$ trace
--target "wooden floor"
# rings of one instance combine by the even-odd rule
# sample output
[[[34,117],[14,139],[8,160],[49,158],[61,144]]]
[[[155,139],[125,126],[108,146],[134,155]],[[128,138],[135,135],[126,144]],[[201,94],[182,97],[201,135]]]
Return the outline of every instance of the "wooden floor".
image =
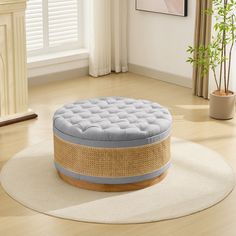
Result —
[[[159,81],[128,73],[125,74],[113,75],[100,78],[92,78],[88,77],[37,86],[30,88],[30,107],[39,115],[39,119],[24,122],[0,128],[0,167],[16,153],[30,145],[36,144],[44,140],[45,138],[52,137],[52,117],[54,111],[65,103],[80,99],[89,98],[99,96],[109,96],[113,95],[147,99],[158,102],[168,107],[172,112],[174,119],[174,124],[173,135],[182,138],[196,142],[213,149],[223,155],[226,161],[236,170],[236,120],[224,121],[211,120],[208,116],[208,101],[192,96],[190,89],[185,88],[165,83]],[[82,223],[59,219],[34,212],[22,206],[6,195],[2,188],[0,188],[0,235],[3,236],[32,236],[69,236],[73,235],[94,236],[105,236],[109,235],[116,236],[130,235],[139,236],[236,236],[236,190],[225,200],[219,204],[205,211],[189,216],[178,219],[154,223],[130,225],[109,225]]]

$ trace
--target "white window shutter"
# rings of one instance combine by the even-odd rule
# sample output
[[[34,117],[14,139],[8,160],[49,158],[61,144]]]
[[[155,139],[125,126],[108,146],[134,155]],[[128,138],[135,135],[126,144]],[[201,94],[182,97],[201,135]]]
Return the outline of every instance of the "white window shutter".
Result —
[[[44,48],[43,47],[43,17],[42,0],[29,0],[27,4],[26,17],[26,27],[27,47],[27,51],[31,51]]]
[[[74,42],[78,41],[78,5],[79,1],[75,0],[48,0],[48,15],[49,31],[48,29],[49,35],[49,46],[54,46],[62,44]]]
[[[26,17],[27,48],[28,52],[32,52],[37,54],[47,53],[55,51],[60,51],[79,47],[80,37],[79,19],[80,15],[81,0],[28,0],[27,4]]]

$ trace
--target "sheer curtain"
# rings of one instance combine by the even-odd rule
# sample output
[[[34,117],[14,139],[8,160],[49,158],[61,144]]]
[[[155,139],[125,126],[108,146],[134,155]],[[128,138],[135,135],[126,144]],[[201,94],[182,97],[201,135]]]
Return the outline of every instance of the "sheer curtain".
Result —
[[[90,0],[90,50],[89,67],[89,71],[90,75],[96,77],[108,74],[112,71],[117,72],[125,72],[128,70],[127,55],[127,10],[128,0]]]

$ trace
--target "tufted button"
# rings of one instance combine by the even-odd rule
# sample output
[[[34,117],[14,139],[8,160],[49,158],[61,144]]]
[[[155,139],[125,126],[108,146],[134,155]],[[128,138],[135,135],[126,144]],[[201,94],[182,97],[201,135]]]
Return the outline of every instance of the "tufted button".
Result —
[[[112,107],[106,110],[111,114],[116,114],[120,111],[115,107]]]
[[[74,113],[81,113],[82,112],[81,108],[77,107],[79,108],[77,108],[70,110]]]
[[[65,119],[66,119],[70,118],[74,115],[70,113],[66,113],[61,116]]]
[[[77,115],[77,117],[73,117],[68,121],[73,125],[77,124],[81,121],[81,117],[80,119]]]
[[[91,116],[89,112],[85,112],[80,114],[81,118],[89,118]]]
[[[74,106],[74,104],[68,104],[63,107],[66,109],[72,109]]]

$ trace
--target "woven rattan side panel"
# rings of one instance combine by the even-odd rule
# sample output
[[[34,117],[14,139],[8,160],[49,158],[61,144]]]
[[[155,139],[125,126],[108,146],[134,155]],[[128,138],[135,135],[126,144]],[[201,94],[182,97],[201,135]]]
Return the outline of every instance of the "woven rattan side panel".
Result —
[[[82,175],[100,177],[123,177],[138,176],[153,172],[159,169],[167,163],[170,159],[170,137],[169,137],[161,142],[137,147],[125,148],[99,148],[79,145],[67,142],[54,135],[54,155],[56,163],[69,170]]]

